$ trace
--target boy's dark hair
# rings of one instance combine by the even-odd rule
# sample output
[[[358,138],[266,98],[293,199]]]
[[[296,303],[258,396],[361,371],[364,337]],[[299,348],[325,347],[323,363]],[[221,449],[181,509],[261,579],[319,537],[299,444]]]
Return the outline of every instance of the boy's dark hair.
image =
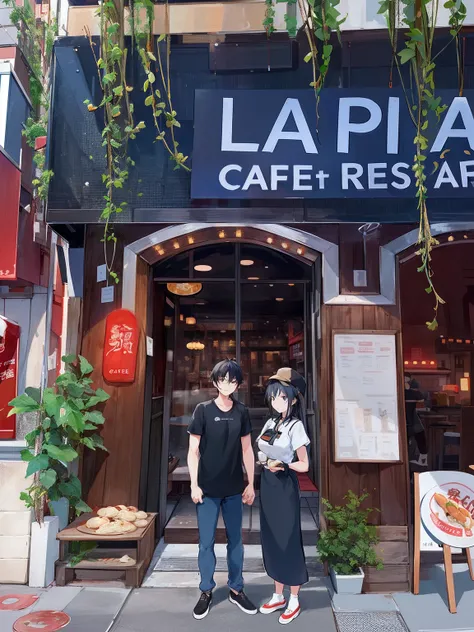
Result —
[[[228,374],[230,382],[237,381],[239,387],[243,382],[243,373],[241,368],[235,360],[227,359],[222,361],[215,365],[211,373],[210,378],[213,384],[218,383],[219,379],[224,379]]]
[[[265,402],[269,409],[270,413],[273,417],[279,417],[279,413],[273,409],[272,402],[280,393],[286,395],[288,400],[288,410],[284,422],[288,422],[295,418],[302,419],[301,411],[301,407],[298,390],[292,384],[285,384],[276,380],[273,380],[268,383],[265,394]],[[297,401],[293,404],[294,398]]]

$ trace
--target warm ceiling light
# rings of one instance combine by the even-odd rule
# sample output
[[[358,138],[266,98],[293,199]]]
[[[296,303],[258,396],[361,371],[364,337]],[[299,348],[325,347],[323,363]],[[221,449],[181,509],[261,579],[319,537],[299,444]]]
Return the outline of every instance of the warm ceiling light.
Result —
[[[184,315],[182,314],[180,314],[180,318],[179,316],[181,322],[184,322]]]
[[[187,317],[185,321],[187,325],[195,325],[196,323],[196,318],[194,317]]]
[[[190,342],[186,344],[186,348],[190,350],[193,350],[200,351],[204,349],[204,344],[200,342]]]
[[[181,296],[190,296],[199,293],[202,289],[202,283],[185,282],[180,283],[168,283],[167,286],[168,291],[174,294]]]
[[[195,243],[195,240],[193,236],[188,236],[188,244],[192,245],[193,244]]]
[[[453,235],[451,235],[448,237],[448,241],[451,242],[455,240],[453,239],[455,239]]]
[[[172,323],[172,321],[171,317],[165,317],[164,322],[164,326],[167,327],[171,327]]]
[[[407,365],[410,363],[407,361],[405,361],[404,364]]]
[[[288,244],[286,242],[282,242],[281,247],[282,245],[282,248],[286,250],[287,248],[288,250]]]
[[[239,229],[237,229],[235,234],[237,238],[241,238],[242,236],[242,231]]]
[[[297,254],[299,255],[303,255],[304,253],[304,252],[303,248],[298,248],[297,250]]]
[[[251,281],[258,280],[259,280],[259,277],[255,276],[256,277],[248,277],[248,280],[253,280]]]
[[[426,365],[428,363],[426,361],[422,361],[421,363],[422,365]]]
[[[296,285],[294,283],[290,283],[289,282],[288,286],[292,287]]]
[[[222,230],[218,233],[219,238],[225,238],[225,232],[226,231]]]
[[[432,361],[431,360],[430,365],[435,365],[435,363],[436,362]]]
[[[162,246],[160,245],[158,245],[154,247],[154,249],[159,255],[163,255],[165,252]]]
[[[195,265],[194,268],[196,271],[203,272],[208,272],[212,270],[212,266],[203,264],[198,264],[200,265]]]
[[[465,238],[463,239],[468,239],[468,235],[466,234],[465,233],[463,237]]]
[[[178,242],[174,242],[173,245],[174,249],[178,249],[180,248],[180,244]]]
[[[248,259],[244,259],[240,261],[240,264],[243,266],[249,266],[254,265],[255,262],[252,260]]]
[[[272,244],[274,240],[273,239],[272,237],[268,237],[267,240],[266,240],[268,244]]]
[[[417,365],[418,363],[418,361],[413,361],[413,365]]]
[[[279,298],[281,297],[274,299],[279,302],[285,301],[284,300],[284,298]]]
[[[270,284],[269,287],[273,287],[274,285],[275,284]]]

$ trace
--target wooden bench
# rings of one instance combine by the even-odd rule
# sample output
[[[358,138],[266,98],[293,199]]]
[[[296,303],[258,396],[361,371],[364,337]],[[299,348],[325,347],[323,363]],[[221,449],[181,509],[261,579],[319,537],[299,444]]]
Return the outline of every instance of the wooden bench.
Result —
[[[60,545],[59,558],[56,564],[56,585],[64,586],[75,579],[80,579],[96,581],[115,581],[123,578],[127,587],[139,587],[152,560],[155,547],[156,514],[149,514],[151,519],[148,525],[129,534],[117,536],[102,536],[83,533],[76,528],[84,523],[95,514],[83,514],[57,535]],[[74,566],[70,565],[69,542],[87,542],[108,543],[107,547],[96,549],[87,553],[87,557]],[[128,555],[135,560],[134,564],[125,564],[119,561],[124,555]],[[114,547],[113,542],[130,542],[130,548]]]

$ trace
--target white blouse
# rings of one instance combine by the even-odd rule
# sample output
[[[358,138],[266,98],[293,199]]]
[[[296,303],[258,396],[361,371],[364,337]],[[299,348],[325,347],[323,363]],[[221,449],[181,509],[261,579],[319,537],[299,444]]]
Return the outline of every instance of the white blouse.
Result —
[[[269,443],[261,439],[262,436],[267,430],[275,428],[277,422],[273,419],[269,419],[264,426],[257,440],[259,451],[263,452],[268,458],[278,460],[284,463],[289,464],[293,462],[295,452],[301,447],[309,445],[310,441],[307,435],[303,422],[300,420],[292,420],[281,425],[279,429],[281,435],[275,439],[273,445],[269,445]]]

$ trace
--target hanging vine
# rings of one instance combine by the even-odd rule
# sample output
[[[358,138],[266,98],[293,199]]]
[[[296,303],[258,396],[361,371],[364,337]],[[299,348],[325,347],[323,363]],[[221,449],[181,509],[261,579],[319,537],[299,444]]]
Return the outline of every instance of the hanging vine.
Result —
[[[444,302],[433,284],[432,250],[439,242],[432,236],[428,212],[428,193],[426,164],[429,152],[428,129],[434,118],[438,121],[446,107],[436,95],[435,77],[436,57],[433,53],[433,46],[440,5],[440,0],[379,0],[380,8],[378,12],[386,16],[389,34],[394,56],[394,63],[398,69],[415,129],[414,143],[416,148],[413,165],[419,214],[418,256],[422,260],[417,270],[425,275],[428,284],[425,291],[434,296],[433,319],[425,324],[431,330],[436,330],[438,326],[438,309]],[[466,8],[462,0],[450,0],[443,5],[450,11],[450,32],[453,38],[457,40],[466,16]],[[412,79],[412,88],[407,91],[401,67],[406,64],[410,66],[410,75]],[[403,47],[398,52],[398,37],[399,27],[403,27],[405,36]],[[440,163],[436,161],[433,166],[432,174],[438,169]],[[440,155],[440,160],[444,160],[445,152]],[[458,73],[462,78],[462,68]],[[456,47],[459,52],[459,41]]]
[[[136,166],[128,151],[129,141],[136,139],[138,133],[146,127],[144,121],[134,122],[134,106],[130,98],[133,86],[128,85],[126,71],[128,50],[125,46],[125,12],[123,0],[108,0],[99,7],[100,25],[100,58],[90,32],[86,31],[97,67],[100,86],[103,94],[103,99],[97,106],[85,100],[89,111],[94,112],[100,108],[104,111],[105,125],[102,134],[106,154],[107,170],[101,178],[106,188],[105,205],[101,217],[105,222],[103,242],[105,263],[109,277],[118,284],[119,278],[114,269],[117,241],[113,228],[113,219],[126,208],[127,202],[120,198],[118,190],[123,192],[129,177],[129,168]],[[143,84],[144,104],[151,108],[156,141],[162,142],[176,168],[183,168],[189,172],[189,167],[185,164],[188,157],[179,151],[175,131],[180,125],[172,105],[170,71],[170,35],[162,35],[158,38],[155,55],[153,30],[154,8],[153,0],[142,0],[131,4],[129,17],[132,39],[140,59],[145,78]],[[165,54],[160,46],[161,41],[166,45]]]
[[[340,39],[340,28],[346,18],[342,17],[338,9],[339,0],[281,0],[287,4],[287,12],[284,19],[289,36],[293,38],[297,36],[298,22],[296,17],[292,15],[289,8],[297,4],[302,21],[302,28],[308,41],[309,51],[303,60],[307,63],[311,62],[313,79],[310,84],[315,91],[318,98],[326,79],[330,64],[333,48],[331,41],[331,35],[335,32]],[[275,10],[273,0],[266,0],[266,11],[263,25],[269,37],[275,30],[274,20],[275,16]],[[280,4],[280,0],[275,1]]]
[[[29,66],[29,80],[30,96],[33,109],[32,115],[27,119],[23,133],[27,143],[31,148],[35,149],[35,142],[37,138],[47,135],[50,98],[50,71],[54,39],[57,34],[57,20],[53,18],[36,20],[31,4],[27,2],[22,6],[17,5],[16,0],[3,0],[3,4],[10,9],[10,21],[16,27],[20,47]],[[45,168],[45,149],[40,149],[34,153],[33,160],[38,172],[32,182],[35,188],[35,197],[43,201],[47,198],[50,181],[54,174],[51,170]]]

